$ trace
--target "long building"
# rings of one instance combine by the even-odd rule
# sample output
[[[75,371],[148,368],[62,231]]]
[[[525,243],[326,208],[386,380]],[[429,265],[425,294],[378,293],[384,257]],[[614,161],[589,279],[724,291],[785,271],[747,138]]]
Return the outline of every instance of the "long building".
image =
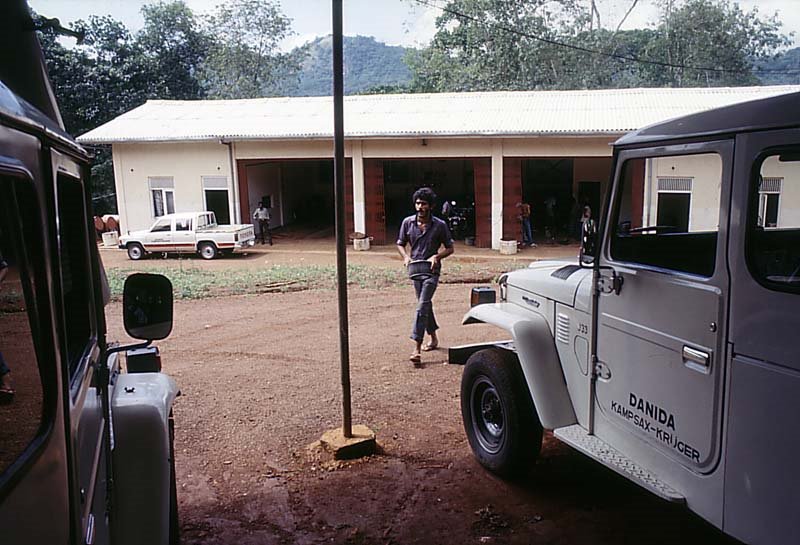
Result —
[[[344,97],[347,229],[373,237],[373,244],[393,243],[401,219],[412,211],[411,195],[418,186],[432,186],[442,200],[456,201],[456,207],[473,206],[477,246],[499,248],[501,239],[519,239],[516,203],[524,200],[532,204],[534,228],[553,223],[568,230],[579,203],[599,211],[602,194],[611,175],[611,144],[626,132],[679,116],[744,101],[800,91],[800,86],[610,90],[374,95]],[[117,201],[122,231],[145,228],[164,213],[209,209],[215,211],[220,223],[248,221],[260,200],[272,208],[272,227],[303,223],[323,229],[333,224],[333,108],[331,96],[237,100],[177,101],[152,100],[77,138],[83,144],[112,144]],[[681,173],[682,185],[691,200],[692,172]]]

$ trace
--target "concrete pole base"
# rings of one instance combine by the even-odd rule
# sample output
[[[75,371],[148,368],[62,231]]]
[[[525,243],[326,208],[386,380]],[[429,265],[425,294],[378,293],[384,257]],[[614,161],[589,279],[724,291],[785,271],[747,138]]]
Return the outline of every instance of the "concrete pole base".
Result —
[[[358,458],[375,454],[377,446],[375,433],[371,429],[364,425],[356,425],[352,426],[352,437],[345,438],[343,432],[342,427],[327,431],[323,434],[320,441],[323,447],[334,456],[337,460]]]

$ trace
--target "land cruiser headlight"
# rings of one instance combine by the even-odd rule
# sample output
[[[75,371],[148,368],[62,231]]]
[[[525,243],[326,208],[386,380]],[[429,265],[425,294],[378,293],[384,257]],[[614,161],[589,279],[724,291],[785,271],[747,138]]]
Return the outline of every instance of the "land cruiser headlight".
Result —
[[[507,275],[503,273],[498,280],[499,289],[500,301],[507,301]]]

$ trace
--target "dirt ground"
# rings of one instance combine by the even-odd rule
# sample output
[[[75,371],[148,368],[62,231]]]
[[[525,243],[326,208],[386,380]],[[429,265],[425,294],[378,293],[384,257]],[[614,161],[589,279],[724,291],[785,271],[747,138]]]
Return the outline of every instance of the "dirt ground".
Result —
[[[182,536],[184,544],[469,544],[616,544],[731,543],[714,529],[685,510],[667,504],[546,435],[543,451],[528,477],[519,482],[505,482],[484,471],[473,458],[461,424],[459,393],[461,366],[447,364],[446,348],[423,355],[424,367],[416,370],[407,360],[414,295],[410,286],[377,290],[351,289],[348,298],[353,422],[369,425],[377,434],[380,453],[358,461],[334,462],[316,444],[323,432],[342,425],[336,292],[325,290],[223,297],[175,302],[175,329],[170,338],[159,343],[166,372],[176,378],[182,393],[175,405],[177,474]],[[471,285],[443,284],[434,300],[443,346],[506,338],[504,332],[487,325],[460,326]],[[207,262],[192,260],[200,267],[255,267],[270,263],[335,263],[331,244],[261,249],[247,257]],[[352,255],[351,262],[401,265],[387,247]],[[109,305],[110,338],[123,339],[119,303]],[[556,254],[575,255],[574,247],[530,250],[518,258],[527,260]],[[103,250],[103,259],[108,267],[132,267],[121,251]],[[464,249],[461,260],[497,260],[496,252]],[[156,259],[135,264],[137,268],[176,266],[176,261]]]

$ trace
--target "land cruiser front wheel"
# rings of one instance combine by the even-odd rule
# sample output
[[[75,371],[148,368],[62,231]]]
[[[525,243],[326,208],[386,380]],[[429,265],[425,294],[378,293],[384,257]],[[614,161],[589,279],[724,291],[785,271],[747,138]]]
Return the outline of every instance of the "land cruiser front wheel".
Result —
[[[538,456],[542,440],[542,428],[532,402],[520,367],[516,358],[497,349],[486,349],[475,353],[468,359],[462,376],[461,389],[461,401],[462,417],[467,437],[474,454],[481,465],[500,476],[509,477],[522,473]]]

